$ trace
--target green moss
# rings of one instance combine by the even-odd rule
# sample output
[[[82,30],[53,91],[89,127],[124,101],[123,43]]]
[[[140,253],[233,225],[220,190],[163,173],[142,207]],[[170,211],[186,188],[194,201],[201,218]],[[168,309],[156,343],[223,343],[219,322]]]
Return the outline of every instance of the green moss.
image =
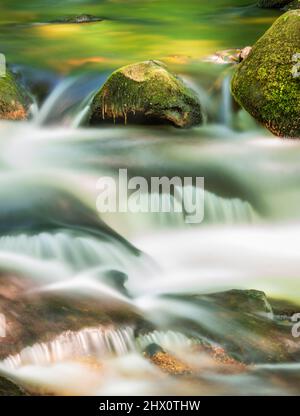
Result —
[[[236,100],[254,117],[276,135],[287,137],[300,137],[300,78],[293,78],[292,69],[295,64],[292,57],[300,51],[300,11],[290,11],[279,18],[260,40],[256,43],[247,59],[240,64],[232,80],[232,92]]]
[[[28,118],[28,110],[31,99],[24,89],[18,85],[13,75],[8,71],[7,71],[5,76],[0,77],[0,119],[18,120],[22,120]]]
[[[181,80],[167,70],[162,64],[155,61],[146,61],[121,68],[114,72],[109,78],[101,89],[96,95],[93,101],[91,111],[91,124],[105,121],[122,122],[126,124],[128,122],[138,122],[142,123],[153,122],[168,122],[179,127],[188,127],[201,123],[203,119],[200,102],[194,92],[187,87]]]

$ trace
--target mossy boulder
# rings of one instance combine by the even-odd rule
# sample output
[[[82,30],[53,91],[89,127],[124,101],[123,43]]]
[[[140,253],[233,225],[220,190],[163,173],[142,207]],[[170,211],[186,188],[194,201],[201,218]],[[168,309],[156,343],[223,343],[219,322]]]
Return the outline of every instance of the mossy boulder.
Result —
[[[202,108],[198,98],[194,92],[184,84],[182,80],[168,71],[164,65],[156,61],[146,61],[123,67],[115,71],[108,79],[100,90],[95,96],[91,106],[91,111],[90,124],[96,124],[106,122],[112,122],[150,124],[161,124],[165,123],[172,124],[178,127],[190,127],[196,125],[201,124],[203,120]]]
[[[238,103],[246,109],[254,118],[265,126],[273,133],[278,136],[294,138],[300,136],[300,73],[299,69],[300,55],[300,11],[294,10],[283,14],[259,40],[254,46],[248,57],[239,65],[233,77],[231,86],[233,95]]]
[[[23,87],[18,84],[15,78],[11,72],[7,71],[6,72],[5,76],[0,77],[0,119],[11,120],[24,120],[28,118],[29,112],[29,107],[32,101],[29,95]]]
[[[258,2],[258,6],[262,8],[281,8],[285,6],[290,3],[291,3],[292,0],[259,0]]]

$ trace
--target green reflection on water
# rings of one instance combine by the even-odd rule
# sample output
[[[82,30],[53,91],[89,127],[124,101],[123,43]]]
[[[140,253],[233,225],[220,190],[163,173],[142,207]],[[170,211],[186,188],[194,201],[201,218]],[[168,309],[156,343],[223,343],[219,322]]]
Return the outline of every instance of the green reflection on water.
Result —
[[[203,57],[221,49],[241,47],[252,44],[269,26],[279,12],[261,10],[251,4],[251,0],[214,0],[210,2],[203,0],[172,0],[113,0],[93,1],[69,0],[62,2],[55,0],[30,0],[25,2],[20,0],[2,0],[0,7],[0,20],[1,52],[6,54],[8,61],[40,67],[53,68],[66,74],[72,69],[92,67],[102,69],[111,69],[127,63],[147,59],[160,59],[169,63],[182,66],[188,71],[191,65],[198,62]],[[105,21],[89,24],[47,24],[47,22],[70,15],[82,14],[87,13],[102,17]],[[44,23],[39,26],[34,23]]]

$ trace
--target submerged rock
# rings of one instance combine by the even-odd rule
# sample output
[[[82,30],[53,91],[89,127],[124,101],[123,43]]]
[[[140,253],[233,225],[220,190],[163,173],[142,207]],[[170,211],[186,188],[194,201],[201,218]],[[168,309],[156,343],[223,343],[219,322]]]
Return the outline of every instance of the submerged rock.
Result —
[[[285,6],[290,3],[291,3],[292,0],[259,0],[258,2],[258,6],[262,8],[281,8]]]
[[[189,88],[177,77],[168,71],[166,67],[159,62],[153,61],[146,61],[123,67],[115,71],[109,78],[94,98],[91,107],[91,111],[90,124],[96,124],[104,121],[128,123],[167,123],[172,124],[178,127],[189,127],[203,123],[203,117],[201,105],[195,93]]]
[[[235,358],[244,363],[271,362],[292,362],[298,359],[300,348],[299,342],[291,339],[291,326],[283,326],[275,320],[271,306],[263,292],[250,290],[252,291],[231,291],[221,294],[212,296],[215,300],[214,306],[218,312],[219,317],[224,326],[228,325],[228,329],[221,338],[213,334],[212,337],[216,336],[215,340],[225,347],[231,354]]]
[[[192,373],[192,368],[180,359],[169,352],[164,351],[159,345],[152,343],[154,344],[150,344],[144,352],[144,356],[149,359],[152,363],[158,367],[164,372],[171,375],[176,376],[188,375]]]
[[[62,334],[75,333],[85,328],[114,328],[116,322],[121,326],[126,327],[142,321],[136,311],[121,300],[116,300],[109,295],[93,297],[82,291],[80,299],[76,293],[39,291],[40,287],[27,278],[17,276],[0,274],[0,314],[5,315],[6,337],[0,337],[0,361],[10,356],[17,354],[26,347],[41,343],[49,343]]]
[[[289,11],[281,16],[254,46],[248,57],[238,67],[232,79],[232,92],[237,102],[247,110],[254,118],[265,126],[276,135],[286,137],[300,137],[300,120],[299,116],[300,110],[300,39],[298,35],[300,30],[300,11]]]
[[[13,120],[24,120],[28,118],[29,114],[29,107],[31,103],[31,99],[29,95],[23,87],[19,85],[11,72],[7,70],[5,76],[0,77],[0,119]]]
[[[274,314],[269,301],[263,292],[255,290],[230,290],[230,291],[201,295],[176,296],[176,300],[184,301],[199,308],[199,321],[188,324],[189,331],[209,343],[208,347],[215,345],[224,349],[229,358],[246,365],[256,363],[271,363],[294,362],[299,360],[300,352],[300,340],[291,336],[292,322],[283,323]],[[186,327],[186,321],[177,317],[176,326],[178,331]],[[196,348],[201,350],[203,344]]]
[[[86,23],[98,22],[103,21],[103,19],[99,17],[88,14],[80,14],[82,15],[70,16],[64,17],[64,18],[52,21],[51,23],[60,23],[65,24],[63,23],[68,23],[72,24],[75,23],[79,24]]]
[[[187,364],[176,357],[168,353],[162,352],[158,352],[151,357],[151,362],[157,366],[164,372],[168,374],[176,376],[183,375],[187,375],[192,373],[192,371],[191,367],[187,365]]]
[[[214,364],[214,370],[218,372],[231,374],[238,373],[245,371],[246,365],[232,358],[220,345],[210,344],[207,340],[203,341],[185,347],[185,350],[180,351],[185,354],[180,356],[183,357],[185,356],[190,357],[194,354],[201,354],[202,358],[202,370],[207,366]],[[198,375],[200,367],[196,365],[196,362],[188,364],[187,362],[178,359],[176,355],[172,354],[170,350],[164,350],[159,344],[153,343],[147,346],[143,353],[144,356],[163,371],[175,376],[188,375]]]

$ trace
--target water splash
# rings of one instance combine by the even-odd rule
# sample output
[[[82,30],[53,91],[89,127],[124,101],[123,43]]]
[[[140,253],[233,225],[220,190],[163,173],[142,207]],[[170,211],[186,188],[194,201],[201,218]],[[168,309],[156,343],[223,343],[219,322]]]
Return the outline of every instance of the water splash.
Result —
[[[76,78],[70,78],[60,82],[58,85],[48,97],[33,121],[38,125],[45,124],[48,120],[50,114],[53,118],[53,112],[57,110],[57,105],[62,99],[66,93],[66,91],[70,89],[76,82]]]
[[[95,93],[93,92],[86,97],[80,105],[77,111],[71,124],[71,127],[76,128],[86,124],[87,121],[90,114],[90,110],[91,106]]]
[[[78,127],[84,121],[94,94],[101,86],[105,78],[105,74],[98,75],[93,73],[74,76],[71,76],[61,80],[55,87],[44,102],[33,120],[35,124],[39,126],[47,124],[63,124],[72,127]]]

